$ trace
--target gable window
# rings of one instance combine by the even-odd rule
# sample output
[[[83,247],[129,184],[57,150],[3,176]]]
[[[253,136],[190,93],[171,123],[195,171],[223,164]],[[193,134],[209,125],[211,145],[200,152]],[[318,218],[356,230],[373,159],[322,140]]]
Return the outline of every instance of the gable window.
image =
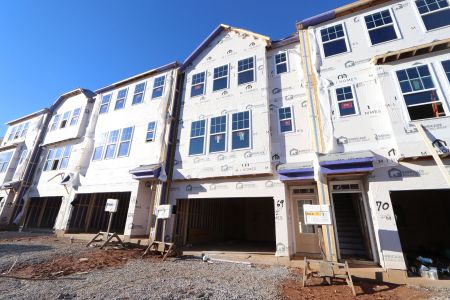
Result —
[[[160,76],[162,77],[155,78],[153,88],[152,95],[152,99],[157,98],[162,96],[164,88],[165,80],[165,76]]]
[[[125,103],[127,92],[128,89],[127,88],[120,90],[118,93],[115,105],[115,110],[122,109],[124,108],[125,104]]]
[[[226,145],[226,129],[227,127],[226,116],[221,116],[217,117],[211,118],[210,130],[209,143],[209,152],[212,152],[210,153],[225,151]]]
[[[58,114],[54,116],[53,119],[50,129],[50,131],[56,130],[59,122],[60,116],[59,114]]]
[[[381,11],[364,17],[366,25],[372,45],[374,45],[389,41],[394,40],[398,38],[398,36],[394,22],[389,9],[385,10]]]
[[[228,65],[224,65],[219,67],[214,68],[213,81],[213,91],[216,91],[228,88]]]
[[[447,78],[450,84],[450,60],[445,60],[447,61],[443,61],[442,64],[444,70],[446,74]]]
[[[255,74],[254,59],[255,58],[251,57],[238,61],[238,85],[243,84],[254,81]]]
[[[134,94],[132,102],[133,105],[136,104],[142,103],[143,101],[145,87],[146,83],[144,81],[143,83],[137,84],[135,87]]]
[[[205,90],[205,72],[200,72],[202,73],[194,74],[192,78],[191,89],[191,97],[200,96],[198,95],[203,95]]]
[[[240,112],[232,114],[232,150],[248,148],[250,147],[250,115],[249,111],[243,111],[245,112]]]
[[[279,108],[278,112],[279,120],[279,128],[281,133],[294,132],[293,123],[292,111],[291,107],[281,107],[283,108]]]
[[[7,171],[9,163],[12,157],[13,151],[8,151],[10,152],[6,152],[0,153],[0,173],[4,173]]]
[[[105,154],[104,158],[107,159],[109,159],[114,158],[116,151],[117,144],[119,136],[119,130],[115,130],[110,132],[109,132]]]
[[[285,51],[278,53],[275,56],[275,60],[276,74],[280,74],[283,73],[288,72],[288,71],[287,52]]]
[[[101,160],[103,156],[103,149],[104,149],[108,134],[109,133],[103,133],[96,137],[95,140],[94,151],[92,159],[93,161],[97,160]]]
[[[357,114],[356,106],[355,103],[355,99],[351,86],[346,86],[348,87],[337,88],[336,90],[337,106],[338,104],[339,113],[341,117],[354,115]]]
[[[155,140],[156,134],[156,122],[154,121],[150,122],[148,124],[146,136],[146,142],[151,142]]]
[[[322,42],[323,49],[325,57],[327,57],[346,52],[348,51],[347,46],[345,33],[342,23],[337,25],[331,26],[320,30]]]
[[[18,165],[22,165],[22,164],[25,160],[27,156],[28,152],[28,151],[29,150],[25,149],[23,150],[22,150],[19,160]]]
[[[56,170],[61,169],[65,169],[67,168],[70,155],[72,147],[71,145],[68,145],[64,147],[64,146],[56,148],[49,149],[46,160],[43,170],[46,171]]]
[[[189,148],[189,155],[195,155],[202,154],[204,153],[205,135],[205,120],[198,120],[200,121],[195,121],[191,123],[190,143]]]
[[[402,70],[396,72],[405,103],[411,120],[417,120],[429,118],[435,118],[442,117],[446,115],[441,101],[439,97],[428,67],[427,65],[423,65]]]
[[[69,111],[68,111],[64,113],[62,118],[61,121],[60,128],[65,128],[70,117],[71,112]]]
[[[107,94],[109,95],[103,95],[102,98],[101,104],[99,112],[99,114],[107,113],[108,111],[109,105],[111,100],[112,94]]]
[[[117,157],[121,157],[128,156],[129,154],[131,143],[133,131],[133,127],[128,127],[123,129],[122,128],[121,134],[118,152]]]
[[[74,110],[72,116],[70,123],[70,126],[73,126],[77,124],[80,114],[81,110],[81,108],[78,108]]]
[[[450,25],[450,9],[448,0],[416,0],[415,2],[424,24],[425,28],[428,30],[439,28]]]

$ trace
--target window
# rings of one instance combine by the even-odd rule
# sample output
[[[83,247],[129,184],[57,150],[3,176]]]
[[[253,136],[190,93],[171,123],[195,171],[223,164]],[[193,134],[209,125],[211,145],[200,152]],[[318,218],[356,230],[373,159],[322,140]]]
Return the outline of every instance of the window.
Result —
[[[248,58],[238,61],[238,85],[243,84],[254,81],[255,74],[254,73],[255,68],[254,65],[254,58],[253,57],[249,58]]]
[[[315,233],[315,230],[313,225],[307,225],[305,224],[304,213],[304,209],[303,205],[308,204],[312,204],[312,201],[310,200],[299,200],[297,201],[298,215],[298,219],[299,225],[298,223],[299,233]]]
[[[275,60],[276,74],[280,74],[283,73],[288,72],[287,51],[286,53],[286,50],[275,55]]]
[[[390,11],[388,9],[381,11],[364,17],[366,25],[372,45],[374,45],[393,40],[397,39],[398,37]]]
[[[103,133],[96,137],[95,139],[94,152],[92,160],[94,161],[97,160],[101,160],[103,156],[103,151],[106,141],[108,134],[109,133]]]
[[[61,121],[60,128],[65,128],[67,124],[70,117],[71,112],[69,111],[64,113],[62,118]]]
[[[199,120],[201,121],[196,121],[192,122],[191,127],[190,142],[189,151],[189,155],[193,155],[202,154],[204,153],[205,133],[205,120]]]
[[[115,130],[110,132],[109,132],[105,154],[104,158],[107,159],[109,159],[114,158],[116,150],[117,143],[119,136],[119,130]]]
[[[23,124],[19,124],[17,127],[17,129],[15,133],[14,138],[15,139],[19,138],[20,135],[23,127]]]
[[[102,98],[101,104],[99,112],[99,114],[107,113],[108,111],[109,105],[111,100],[112,94],[107,94],[109,95],[103,95]]]
[[[422,18],[424,25],[427,30],[430,30],[450,25],[450,9],[449,5],[448,0],[416,0],[415,2],[418,10]]]
[[[50,131],[56,130],[57,129],[60,117],[60,115],[58,114],[54,116],[53,119],[50,129]]]
[[[121,157],[128,156],[130,149],[132,137],[133,129],[133,127],[129,127],[122,129],[118,152],[117,157]]]
[[[211,118],[210,130],[209,145],[209,152],[213,153],[216,152],[225,151],[226,145],[226,134],[227,120],[226,116],[221,116],[217,117]]]
[[[70,123],[70,126],[73,126],[77,124],[80,114],[81,110],[81,108],[78,108],[74,110],[72,116]]]
[[[142,103],[143,102],[144,92],[146,84],[144,81],[143,83],[137,84],[135,87],[134,94],[132,102],[133,105],[136,104]]]
[[[66,145],[68,146],[64,146],[56,148],[49,149],[46,160],[43,170],[46,171],[56,170],[61,169],[65,169],[67,168],[70,155],[72,147],[71,145]]]
[[[293,124],[292,110],[291,107],[282,107],[284,108],[279,108],[278,112],[279,120],[279,128],[281,133],[292,132],[294,131]]]
[[[444,70],[446,74],[447,78],[450,84],[450,60],[445,60],[447,61],[443,61],[442,64]]]
[[[202,73],[194,74],[192,78],[191,89],[191,97],[200,96],[198,95],[203,95],[205,90],[205,72],[200,72]]]
[[[228,65],[224,65],[219,67],[214,68],[213,81],[213,91],[216,91],[228,88]]]
[[[339,109],[339,112],[341,117],[354,115],[358,113],[357,112],[355,105],[355,100],[352,89],[350,86],[346,86],[348,87],[337,88],[336,91],[337,104]]]
[[[250,114],[248,110],[243,112],[235,113],[232,116],[232,150],[247,148],[251,147],[250,146]]]
[[[121,90],[118,93],[114,109],[116,110],[124,108],[125,104],[125,103],[127,92],[128,89],[126,88]]]
[[[0,153],[0,173],[4,173],[7,171],[9,163],[11,159],[13,152],[14,151],[8,151],[10,152],[6,152]]]
[[[22,164],[25,160],[27,156],[28,152],[28,151],[29,150],[26,149],[22,150],[19,160],[19,161],[18,165],[22,165]]]
[[[441,100],[440,100],[428,67],[427,65],[423,65],[402,70],[396,72],[405,103],[411,120],[416,120],[428,118],[435,118],[445,116],[445,114]]]
[[[331,26],[320,31],[322,40],[324,54],[326,58],[327,57],[338,54],[343,53],[348,51],[347,48],[346,39],[344,29],[342,24],[337,25]]]
[[[152,95],[152,99],[157,98],[162,96],[165,82],[165,76],[160,76],[162,77],[155,78],[154,83]]]
[[[20,135],[21,138],[26,136],[29,126],[29,122],[26,122],[24,125],[24,126]]]
[[[15,127],[12,127],[9,135],[8,140],[9,141],[13,140],[14,137],[17,131],[17,126],[13,126]]]
[[[150,122],[148,124],[146,136],[146,142],[150,142],[155,140],[156,132],[156,122],[154,121]]]

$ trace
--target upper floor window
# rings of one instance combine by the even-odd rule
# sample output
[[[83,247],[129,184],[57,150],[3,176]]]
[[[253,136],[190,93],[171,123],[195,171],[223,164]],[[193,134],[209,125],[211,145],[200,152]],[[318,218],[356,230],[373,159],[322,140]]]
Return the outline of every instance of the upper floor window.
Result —
[[[190,143],[189,148],[189,155],[193,155],[202,154],[204,153],[205,135],[205,128],[206,124],[205,120],[198,120],[200,121],[195,121],[191,123]]]
[[[144,96],[144,92],[146,84],[144,81],[143,83],[137,84],[135,87],[134,94],[132,102],[133,105],[136,104],[142,103],[143,101]]]
[[[119,129],[104,133],[100,134],[95,140],[94,151],[92,159],[94,161],[105,159],[112,159],[118,157],[124,157],[129,155],[130,150],[131,146],[134,127],[126,127],[128,128]]]
[[[121,130],[121,134],[118,152],[117,157],[121,157],[128,156],[129,154],[131,143],[133,131],[133,127],[128,127]]]
[[[339,109],[339,112],[341,117],[354,115],[358,113],[357,112],[355,102],[355,98],[351,86],[346,86],[348,87],[337,88],[336,91],[337,104]]]
[[[101,160],[103,155],[103,151],[104,149],[106,140],[108,136],[108,133],[103,133],[101,134],[95,138],[94,152],[92,160],[94,161],[97,160]]]
[[[278,53],[275,56],[275,60],[276,74],[280,74],[283,73],[288,72],[288,69],[287,52],[285,51]]]
[[[108,111],[109,105],[111,100],[112,94],[107,94],[102,96],[101,106],[100,107],[99,114],[107,113]]]
[[[324,55],[326,57],[332,56],[338,54],[343,53],[348,51],[346,39],[346,35],[342,24],[336,24],[338,25],[331,26],[320,30]]]
[[[27,133],[29,126],[29,122],[28,122],[17,125],[11,128],[10,133],[8,137],[8,141],[10,141],[14,139],[21,138],[25,137]]]
[[[165,80],[165,76],[160,76],[162,77],[155,78],[154,83],[152,95],[152,99],[157,98],[162,96],[164,88]]]
[[[10,131],[10,133],[8,137],[8,141],[9,141],[13,140],[16,134],[17,130],[17,126],[13,126]]]
[[[191,97],[202,95],[204,94],[205,88],[205,72],[201,72],[193,75],[191,85]]]
[[[9,163],[12,157],[13,153],[13,151],[8,151],[10,152],[4,152],[0,153],[0,173],[4,173],[7,171]]]
[[[126,88],[121,90],[120,90],[117,95],[116,104],[115,102],[115,107],[114,109],[116,110],[124,108],[128,89]]]
[[[450,84],[450,60],[445,60],[447,61],[443,61],[442,64],[444,70],[446,74],[447,78]]]
[[[27,123],[24,123],[24,125],[22,129],[22,133],[21,131],[20,136],[22,138],[26,136],[29,126],[29,122],[25,122]]]
[[[219,90],[228,88],[228,81],[229,83],[228,76],[228,65],[224,65],[219,67],[214,68],[213,81],[213,91],[217,91]]]
[[[254,57],[244,59],[238,61],[238,85],[243,84],[254,81],[255,74]]]
[[[72,146],[70,145],[65,145],[67,146],[63,146],[55,148],[49,149],[43,171],[49,171],[54,170],[65,169],[67,168],[72,148]]]
[[[397,30],[392,17],[389,9],[384,10],[364,17],[366,25],[372,45],[374,45],[389,41],[394,40],[398,38]]]
[[[293,124],[293,120],[292,111],[291,107],[281,107],[283,108],[279,108],[278,112],[279,120],[279,128],[281,133],[293,132],[294,131]]]
[[[70,123],[70,126],[73,126],[77,124],[80,114],[81,110],[81,108],[78,108],[74,110],[72,116]]]
[[[54,116],[53,119],[52,123],[51,124],[50,131],[56,130],[57,129],[60,117],[60,115],[58,114]]]
[[[65,128],[67,125],[68,121],[70,117],[71,111],[68,111],[64,113],[62,118],[61,121],[60,128]]]
[[[227,120],[226,116],[221,116],[217,117],[211,118],[210,130],[209,145],[209,152],[213,153],[214,152],[218,152],[225,151],[226,147],[226,138],[227,124]]]
[[[119,138],[119,134],[120,130],[114,130],[110,132],[109,132],[104,158],[105,159],[109,159],[114,158],[116,151],[117,143]]]
[[[146,142],[151,142],[155,140],[156,134],[156,122],[154,121],[150,122],[148,124],[146,136]]]
[[[441,117],[446,115],[443,106],[442,102],[439,98],[438,94],[428,67],[427,65],[423,65],[402,70],[396,72],[405,103],[411,120],[416,120]]]
[[[448,0],[416,0],[415,3],[423,21],[424,25],[427,30],[430,30],[450,25],[450,9],[449,5]]]
[[[18,165],[22,165],[26,158],[28,154],[28,150],[27,149],[23,149],[25,150],[22,150],[19,160],[19,161]]]
[[[250,147],[250,111],[243,111],[245,112],[232,113],[232,150],[239,149],[244,149]]]

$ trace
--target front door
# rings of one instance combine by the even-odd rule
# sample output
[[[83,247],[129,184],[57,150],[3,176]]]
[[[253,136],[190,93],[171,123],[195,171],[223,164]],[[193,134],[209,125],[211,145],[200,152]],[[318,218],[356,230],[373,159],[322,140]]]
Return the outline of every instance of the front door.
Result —
[[[320,253],[319,239],[316,227],[312,225],[306,225],[304,221],[303,204],[317,204],[317,196],[315,191],[315,187],[311,186],[306,187],[292,187],[290,190],[290,196],[293,203],[294,215],[294,226],[296,241],[296,253],[313,253],[315,254]]]

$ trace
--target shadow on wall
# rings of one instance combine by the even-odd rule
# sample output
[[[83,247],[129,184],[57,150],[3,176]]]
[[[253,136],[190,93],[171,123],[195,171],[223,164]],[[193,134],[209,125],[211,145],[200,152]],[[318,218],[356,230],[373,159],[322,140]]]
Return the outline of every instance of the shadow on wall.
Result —
[[[420,177],[425,174],[425,170],[421,170],[420,168],[412,169],[398,163],[397,165],[389,167],[384,167],[380,168],[377,172],[370,174],[370,181],[373,182],[399,181],[403,181],[405,179],[403,178]],[[376,159],[380,161],[388,161],[390,158],[385,157],[377,155]],[[421,164],[416,164],[419,166],[423,165],[423,161]],[[408,161],[409,164],[414,162]]]

